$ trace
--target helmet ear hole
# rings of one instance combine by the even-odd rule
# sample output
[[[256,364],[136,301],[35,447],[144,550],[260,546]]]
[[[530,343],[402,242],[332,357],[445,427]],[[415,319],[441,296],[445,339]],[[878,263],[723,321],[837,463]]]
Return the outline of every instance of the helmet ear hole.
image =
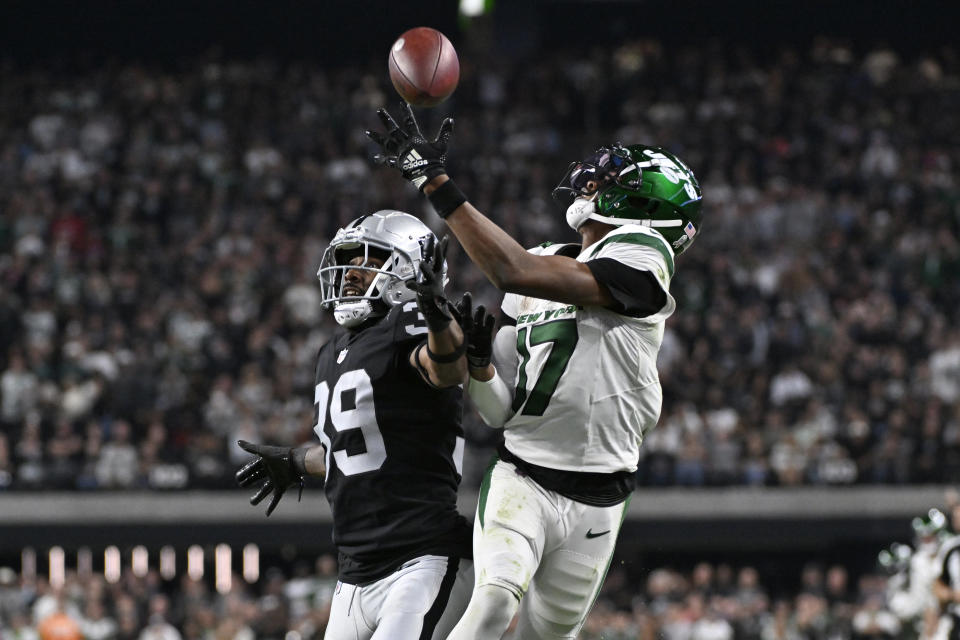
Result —
[[[632,197],[628,199],[628,205],[647,213],[652,213],[656,211],[660,203],[649,198],[641,197]]]
[[[414,299],[415,295],[413,291],[406,287],[406,280],[394,280],[382,289],[381,298],[388,305],[393,306]]]

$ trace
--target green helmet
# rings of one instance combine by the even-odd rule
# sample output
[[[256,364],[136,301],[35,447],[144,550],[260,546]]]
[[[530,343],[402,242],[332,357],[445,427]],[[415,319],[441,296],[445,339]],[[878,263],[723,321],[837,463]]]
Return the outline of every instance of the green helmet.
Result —
[[[945,529],[947,524],[945,515],[939,509],[931,508],[925,516],[912,518],[914,519],[910,522],[915,533],[919,537],[931,537],[935,536]]]
[[[640,145],[625,146],[617,143],[608,147],[602,147],[585,160],[571,163],[559,185],[553,191],[553,197],[566,206],[568,224],[576,230],[588,219],[618,226],[628,224],[641,224],[657,230],[670,244],[676,254],[680,254],[690,246],[700,229],[701,217],[701,189],[692,171],[676,156],[659,147]],[[590,198],[596,191],[595,206],[585,208],[577,201],[577,197]]]

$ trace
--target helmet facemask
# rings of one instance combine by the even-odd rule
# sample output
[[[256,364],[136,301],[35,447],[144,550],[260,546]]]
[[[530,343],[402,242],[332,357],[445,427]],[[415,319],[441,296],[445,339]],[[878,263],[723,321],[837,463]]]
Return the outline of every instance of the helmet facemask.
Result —
[[[422,241],[428,237],[435,237],[430,229],[414,217],[399,211],[384,210],[359,218],[338,231],[330,245],[324,253],[317,275],[321,282],[322,308],[333,311],[335,320],[343,327],[356,327],[371,318],[384,316],[392,307],[415,299],[415,293],[405,285],[417,277],[422,254]],[[357,272],[364,275],[373,274],[368,284],[362,286],[364,290],[351,290],[357,283],[348,281],[347,272]],[[380,267],[370,265],[371,257],[383,261]]]
[[[318,276],[321,281],[322,304],[327,308],[332,308],[335,319],[340,325],[347,327],[357,326],[369,318],[385,315],[391,306],[412,298],[412,293],[405,285],[405,281],[415,273],[410,260],[400,252],[366,241],[362,242],[346,242],[331,245],[324,254]],[[362,283],[352,282],[346,277],[349,271],[374,274],[365,290],[349,291],[357,285],[363,287]],[[371,258],[379,259],[384,263],[379,267],[369,265]],[[350,264],[361,257],[359,264]]]
[[[609,147],[601,147],[585,160],[570,163],[564,176],[552,192],[553,198],[568,207],[577,197],[590,198],[612,184],[619,184],[629,189],[637,189],[642,179],[642,174],[632,161],[628,150],[618,144]]]

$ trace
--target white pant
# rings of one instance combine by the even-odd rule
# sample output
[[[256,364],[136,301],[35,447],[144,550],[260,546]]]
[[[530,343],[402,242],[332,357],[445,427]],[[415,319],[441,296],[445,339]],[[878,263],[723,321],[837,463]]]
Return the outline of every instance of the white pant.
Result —
[[[518,474],[514,465],[500,460],[488,473],[482,485],[474,529],[474,560],[477,585],[498,585],[512,591],[521,601],[516,637],[522,640],[546,638],[574,638],[582,627],[604,580],[614,551],[616,540],[629,499],[623,503],[608,507],[589,506],[544,489],[529,478]]]
[[[469,560],[430,555],[425,555],[406,562],[395,572],[371,584],[361,586],[338,582],[331,606],[330,617],[325,634],[325,640],[443,640],[462,615],[467,604],[474,579],[472,564]]]

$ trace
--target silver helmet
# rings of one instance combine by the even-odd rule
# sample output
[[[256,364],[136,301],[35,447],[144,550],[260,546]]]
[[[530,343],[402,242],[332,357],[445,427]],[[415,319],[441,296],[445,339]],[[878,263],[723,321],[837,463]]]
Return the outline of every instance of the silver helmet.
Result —
[[[325,309],[332,309],[337,323],[346,327],[357,326],[369,318],[384,315],[391,307],[415,299],[415,293],[406,287],[406,283],[417,277],[422,256],[422,249],[432,237],[436,242],[436,237],[430,229],[414,216],[395,210],[382,210],[359,218],[339,230],[324,253],[317,275],[321,283],[322,304]],[[348,270],[368,271],[376,274],[366,291],[358,295],[346,295],[344,291],[346,283],[345,275]],[[380,258],[385,263],[380,267],[366,266],[370,257]],[[362,266],[350,265],[352,259],[363,256]],[[445,262],[443,269],[445,281],[447,266]]]

